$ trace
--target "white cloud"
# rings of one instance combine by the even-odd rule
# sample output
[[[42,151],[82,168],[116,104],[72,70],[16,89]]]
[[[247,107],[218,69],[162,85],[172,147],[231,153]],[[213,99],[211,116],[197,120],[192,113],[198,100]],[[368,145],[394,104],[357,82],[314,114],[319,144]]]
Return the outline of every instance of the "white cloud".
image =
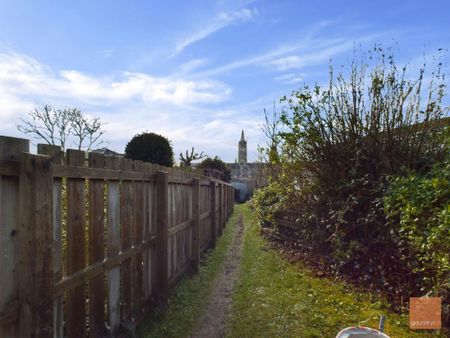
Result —
[[[17,53],[0,53],[0,87],[2,91],[1,96],[10,95],[20,96],[24,94],[50,99],[54,97],[63,98],[94,104],[108,105],[118,101],[137,99],[147,103],[163,103],[171,105],[186,105],[219,102],[224,100],[231,94],[231,89],[222,82],[213,80],[192,80],[180,78],[164,77],[157,77],[143,73],[123,72],[113,77],[94,77],[75,70],[64,70],[55,74],[43,65],[28,57]]]
[[[282,82],[286,84],[293,84],[301,82],[305,80],[303,79],[304,75],[303,74],[289,73],[276,77],[275,76],[275,80]]]
[[[351,50],[355,46],[355,42],[351,40],[350,41],[342,41],[335,43],[331,43],[323,48],[310,50],[304,52],[297,55],[290,55],[275,59],[271,60],[267,64],[274,67],[280,71],[284,71],[292,69],[301,69],[305,67],[322,63],[327,61],[333,58],[338,54]]]
[[[15,125],[20,117],[24,117],[35,105],[49,103],[56,107],[76,107],[91,115],[100,117],[105,123],[105,140],[110,148],[122,153],[126,144],[135,134],[145,131],[155,132],[166,136],[172,141],[176,155],[192,146],[213,156],[218,155],[228,161],[233,161],[241,127],[251,129],[256,122],[245,109],[229,111],[217,108],[217,102],[225,102],[231,94],[231,88],[220,81],[205,79],[194,80],[182,77],[158,77],[143,73],[128,72],[100,77],[95,77],[76,70],[55,71],[28,56],[8,51],[0,53],[0,135],[6,135],[31,138],[18,132]]]
[[[274,67],[279,70],[284,71],[291,69],[301,69],[305,67],[319,64],[327,61],[333,58],[337,55],[352,50],[357,44],[373,40],[379,38],[380,34],[371,34],[373,35],[368,35],[355,39],[322,40],[315,44],[313,44],[314,47],[299,51],[299,53],[295,55],[288,55],[268,61],[267,64]]]
[[[169,56],[172,57],[178,54],[183,50],[190,45],[206,38],[210,35],[232,24],[245,22],[251,20],[258,15],[257,9],[242,8],[242,9],[231,12],[222,12],[218,14],[210,24],[194,32],[180,40],[176,45],[175,51]]]
[[[349,51],[353,49],[355,45],[368,41],[372,41],[380,37],[380,34],[372,34],[357,38],[344,38],[328,39],[313,37],[318,28],[314,26],[310,32],[305,33],[304,38],[298,41],[294,41],[263,53],[244,58],[198,73],[197,76],[214,76],[232,71],[243,67],[256,66],[266,66],[277,70],[284,71],[291,69],[301,69],[310,66],[322,63],[332,58],[341,53]],[[320,27],[324,27],[326,24],[322,23]]]

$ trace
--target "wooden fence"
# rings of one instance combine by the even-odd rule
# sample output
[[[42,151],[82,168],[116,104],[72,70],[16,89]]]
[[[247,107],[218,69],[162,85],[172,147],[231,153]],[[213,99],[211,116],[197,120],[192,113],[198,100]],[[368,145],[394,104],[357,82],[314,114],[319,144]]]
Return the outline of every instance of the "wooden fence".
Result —
[[[205,177],[197,177],[185,171],[94,153],[70,150],[63,154],[57,146],[38,145],[38,155],[29,154],[29,140],[0,137],[0,337],[92,337],[117,336],[121,330],[133,331],[142,318],[154,306],[166,308],[169,288],[187,271],[195,271],[198,267],[201,253],[214,245],[233,209],[233,188],[229,184]]]

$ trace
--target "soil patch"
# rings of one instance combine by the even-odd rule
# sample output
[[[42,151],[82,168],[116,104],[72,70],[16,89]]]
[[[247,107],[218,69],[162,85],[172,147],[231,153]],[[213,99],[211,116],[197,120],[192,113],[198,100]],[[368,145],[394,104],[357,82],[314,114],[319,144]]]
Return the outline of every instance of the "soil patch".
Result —
[[[242,254],[243,240],[243,231],[244,227],[242,214],[240,214],[233,240],[226,256],[223,269],[214,282],[212,291],[205,307],[204,313],[200,318],[195,330],[191,337],[224,337],[226,330],[226,320],[232,301],[233,292],[238,279],[238,269]]]

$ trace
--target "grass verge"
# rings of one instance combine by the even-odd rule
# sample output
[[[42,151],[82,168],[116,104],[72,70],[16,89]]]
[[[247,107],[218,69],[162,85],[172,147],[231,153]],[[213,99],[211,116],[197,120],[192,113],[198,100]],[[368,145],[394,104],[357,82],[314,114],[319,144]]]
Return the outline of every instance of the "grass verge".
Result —
[[[222,236],[217,241],[216,248],[206,255],[202,257],[202,261],[198,273],[191,276],[186,276],[180,280],[176,286],[170,291],[169,298],[169,306],[167,311],[162,313],[156,308],[138,328],[138,337],[187,337],[191,334],[198,319],[201,315],[203,307],[212,289],[213,281],[220,271],[223,265],[228,248],[232,240],[238,218],[238,214],[236,210],[229,220]]]
[[[387,316],[385,332],[392,337],[445,337],[444,333],[436,331],[432,333],[420,333],[408,330],[408,314],[399,315],[388,311],[386,304],[380,299],[368,293],[359,292],[345,283],[331,279],[315,277],[306,267],[286,261],[278,252],[271,248],[268,242],[260,236],[256,219],[247,205],[236,209],[243,213],[245,226],[243,254],[240,269],[240,278],[235,290],[227,337],[334,337],[342,328],[358,324],[367,319],[362,325],[377,328],[378,324],[378,314],[383,314]]]

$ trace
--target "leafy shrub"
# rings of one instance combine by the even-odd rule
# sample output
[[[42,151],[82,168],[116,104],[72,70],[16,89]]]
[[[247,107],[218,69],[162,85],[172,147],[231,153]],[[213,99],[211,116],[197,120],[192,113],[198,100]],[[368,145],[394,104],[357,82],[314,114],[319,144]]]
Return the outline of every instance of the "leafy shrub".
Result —
[[[430,172],[423,175],[412,173],[407,176],[393,178],[384,200],[385,209],[389,221],[396,230],[396,235],[399,239],[398,244],[402,254],[400,259],[415,273],[423,277],[422,291],[426,293],[430,291],[440,294],[443,290],[450,291],[450,160],[435,164]]]
[[[400,234],[400,225],[386,215],[384,197],[389,187],[391,176],[402,177],[408,174],[427,175],[436,163],[442,163],[449,151],[448,134],[441,131],[449,123],[448,108],[443,105],[445,86],[440,63],[430,75],[432,82],[425,84],[425,66],[420,68],[415,79],[406,66],[398,67],[392,54],[377,47],[369,53],[369,59],[354,60],[348,76],[342,73],[335,75],[331,66],[329,86],[307,86],[293,92],[291,96],[282,98],[281,125],[277,134],[279,143],[277,156],[280,174],[270,180],[269,186],[257,194],[254,203],[259,216],[266,219],[275,218],[283,210],[295,214],[296,233],[289,231],[287,238],[312,254],[324,257],[332,270],[383,290],[395,297],[402,295],[405,299],[427,285],[436,286],[441,272],[434,270],[442,255],[435,252],[447,248],[441,247],[445,225],[436,227],[433,233],[417,233],[404,225],[404,234]],[[430,282],[423,281],[424,271],[415,270],[404,261],[409,259],[399,245],[399,239],[403,237],[410,252],[420,248],[424,262],[428,263]],[[413,221],[420,212],[429,212],[423,218],[434,217],[442,221],[448,211],[415,207],[410,213]],[[431,180],[428,184],[444,185],[443,181]],[[425,245],[420,244],[425,234],[429,235]],[[274,222],[273,226],[283,232],[283,227]],[[412,224],[410,219],[403,215],[405,224]],[[397,207],[392,196],[392,212]]]
[[[169,141],[166,137],[153,133],[142,133],[134,136],[128,143],[125,150],[125,157],[135,160],[140,160],[165,166],[172,167],[174,163],[174,154]]]

